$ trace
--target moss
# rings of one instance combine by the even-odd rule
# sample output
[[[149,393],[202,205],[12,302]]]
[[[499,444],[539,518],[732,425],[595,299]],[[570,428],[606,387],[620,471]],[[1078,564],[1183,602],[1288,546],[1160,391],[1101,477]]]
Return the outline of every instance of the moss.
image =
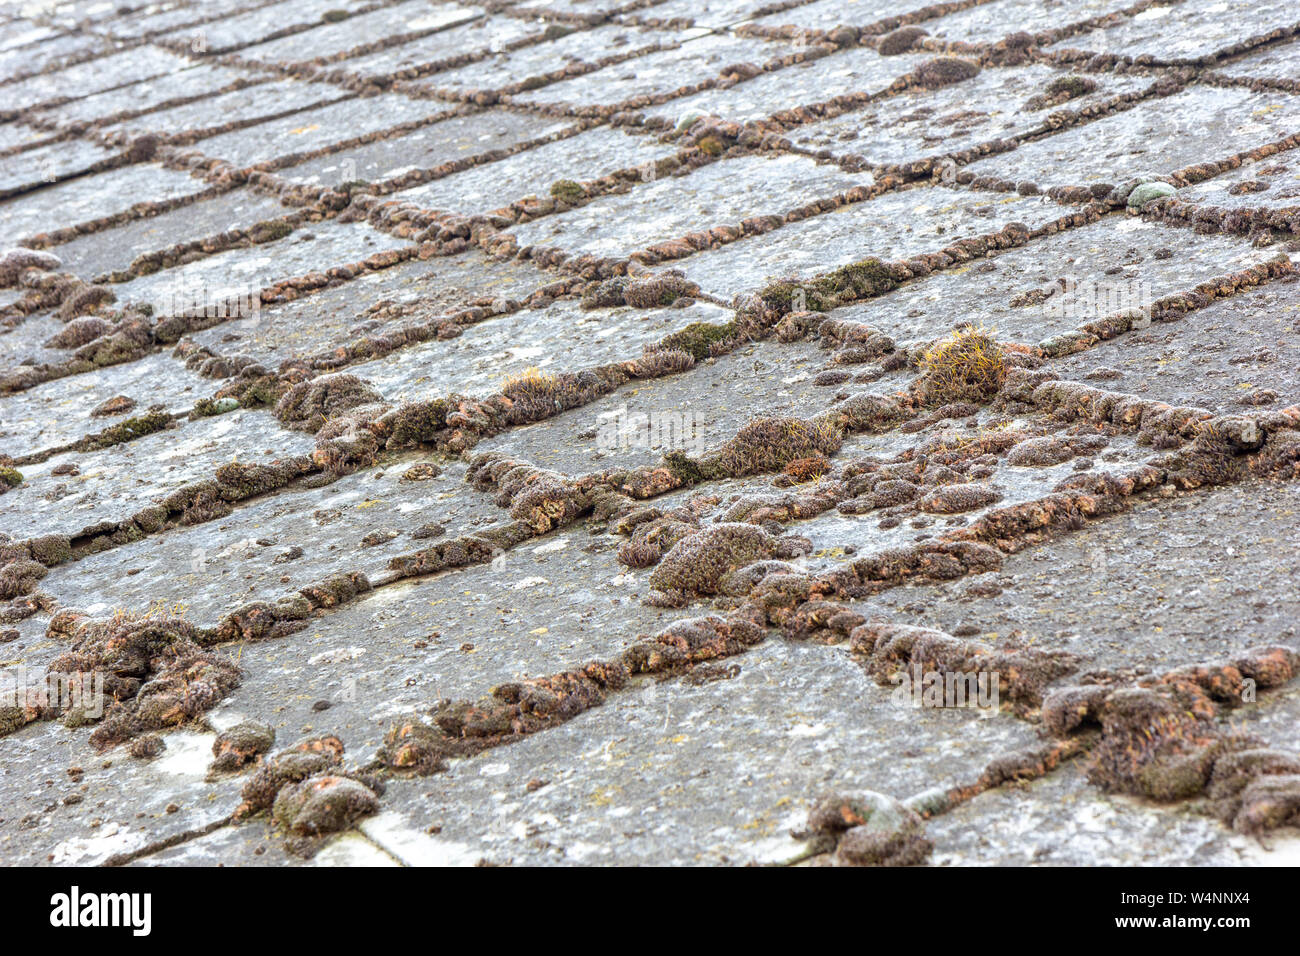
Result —
[[[678,273],[670,272],[635,278],[629,282],[623,292],[624,301],[630,306],[640,308],[668,307],[683,299],[692,299],[700,294],[699,286]]]
[[[626,277],[616,277],[589,284],[583,291],[581,298],[581,307],[585,309],[607,308],[620,306],[626,303],[625,294],[629,281]]]
[[[71,559],[72,555],[71,540],[65,535],[52,534],[45,536],[29,539],[26,544],[32,558],[45,566],[50,567],[63,563]]]
[[[820,835],[827,847],[834,846],[837,864],[853,866],[902,866],[923,863],[932,850],[932,843],[924,836],[922,819],[917,812],[892,797],[872,791],[830,796],[820,800],[809,814],[807,836]]]
[[[332,771],[340,766],[344,750],[342,742],[332,734],[301,740],[265,761],[243,787],[241,805],[236,812],[237,817],[245,817],[271,808],[281,790],[288,785],[305,780],[314,775]]]
[[[824,421],[808,421],[796,418],[760,418],[746,425],[718,451],[706,459],[709,467],[731,477],[736,477],[778,471],[795,459],[832,454],[839,449],[842,437],[837,428]]]
[[[159,755],[166,749],[166,743],[160,735],[151,733],[142,735],[134,740],[129,749],[130,755],[137,759],[150,759]]]
[[[872,257],[850,264],[809,280],[783,279],[770,284],[759,292],[759,297],[768,308],[781,314],[806,310],[827,312],[844,303],[881,295],[897,288],[898,282],[888,265],[877,258]]]
[[[447,425],[446,419],[450,406],[446,399],[435,399],[405,403],[382,417],[379,424],[387,429],[386,448],[395,449],[432,441],[438,433],[446,429]]]
[[[678,541],[666,554],[650,575],[649,584],[660,591],[690,594],[717,594],[727,574],[753,562],[772,557],[777,550],[777,540],[762,528],[744,523],[722,523],[690,534]]]
[[[997,393],[1006,379],[1009,367],[1004,349],[983,329],[964,328],[931,346],[921,359],[922,374],[916,385],[919,396],[925,404],[942,405],[963,401],[988,401]]]
[[[1073,455],[1071,448],[1059,439],[1049,436],[1024,440],[1014,446],[1007,455],[1008,464],[1019,466],[1050,466],[1069,460]]]
[[[0,254],[0,287],[14,286],[24,271],[28,269],[35,269],[41,271],[51,271],[61,266],[61,260],[51,253],[23,248],[13,248]]]
[[[1093,92],[1097,89],[1097,82],[1092,78],[1076,75],[1071,75],[1057,78],[1048,84],[1045,91],[1049,96],[1058,97],[1074,98]]]
[[[993,489],[982,485],[959,483],[937,487],[920,501],[920,510],[941,514],[955,514],[977,509],[1001,500],[1003,494]]]
[[[975,77],[980,71],[980,67],[974,61],[953,57],[939,57],[921,64],[915,74],[921,85],[933,89],[960,82]]]
[[[830,463],[825,456],[820,454],[812,456],[799,458],[791,460],[785,467],[782,473],[796,483],[803,483],[819,478],[827,473],[830,469]]]
[[[172,422],[172,417],[167,412],[157,411],[125,420],[89,437],[79,444],[80,450],[95,450],[130,441],[140,437],[166,429]]]
[[[1175,187],[1167,183],[1161,182],[1150,182],[1138,185],[1129,192],[1126,203],[1127,207],[1132,210],[1141,210],[1149,203],[1156,200],[1173,196],[1177,193]]]
[[[102,750],[145,733],[184,724],[214,706],[239,684],[240,672],[233,664],[200,650],[200,634],[192,624],[173,614],[153,612],[143,615],[119,614],[107,619],[82,619],[72,629],[72,647],[49,664],[49,672],[71,675],[102,674],[104,693],[113,703],[90,738],[92,745]]]
[[[665,351],[683,351],[689,354],[697,361],[709,357],[713,346],[731,339],[736,335],[736,323],[732,321],[723,324],[699,322],[693,323],[678,331],[667,336],[658,343],[658,348]]]
[[[106,320],[95,316],[86,316],[68,322],[61,331],[45,342],[46,347],[62,349],[77,349],[112,331],[111,326]]]
[[[292,233],[294,227],[287,221],[280,219],[259,222],[250,228],[249,235],[252,242],[256,244],[261,244],[278,240],[284,238]]]
[[[880,37],[876,48],[878,53],[884,56],[898,55],[912,50],[921,39],[928,35],[927,31],[917,26],[904,26]]]
[[[719,137],[715,135],[705,135],[696,142],[695,146],[708,156],[713,157],[720,156],[727,148],[727,144]]]
[[[427,775],[448,769],[445,757],[449,754],[448,740],[438,729],[418,721],[412,721],[390,727],[385,736],[383,745],[376,756],[383,764],[391,769],[413,771],[421,775]]]
[[[324,12],[321,17],[322,21],[326,23],[335,23],[340,22],[349,18],[351,14],[346,9],[331,9]]]
[[[573,180],[561,179],[552,184],[549,191],[552,198],[569,205],[574,205],[586,198],[587,193],[581,184]]]
[[[362,405],[382,403],[383,398],[371,385],[353,374],[335,373],[297,384],[281,397],[275,408],[276,418],[287,427],[311,433],[319,432],[327,421]],[[241,395],[241,403],[248,404]]]
[[[210,767],[211,771],[222,772],[235,771],[260,760],[261,756],[269,752],[275,741],[275,731],[267,724],[257,721],[244,721],[219,733],[212,747],[214,759]]]
[[[191,419],[215,416],[233,411],[241,407],[238,399],[231,397],[224,398],[204,398],[196,402],[190,414]]]
[[[0,466],[0,483],[8,488],[16,487],[22,483],[24,478],[21,472],[10,466]]]
[[[714,476],[712,471],[684,452],[679,450],[666,453],[661,460],[664,467],[683,485],[688,486],[697,484],[709,480]]]

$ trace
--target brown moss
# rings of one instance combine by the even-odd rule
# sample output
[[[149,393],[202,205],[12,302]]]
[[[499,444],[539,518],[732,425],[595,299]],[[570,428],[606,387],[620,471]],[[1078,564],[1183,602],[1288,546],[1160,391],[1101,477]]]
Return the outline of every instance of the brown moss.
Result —
[[[707,456],[701,461],[706,474],[720,474],[736,477],[778,471],[795,459],[829,455],[839,450],[843,436],[836,427],[824,420],[808,421],[796,418],[759,418],[746,425],[718,451]]]
[[[916,393],[925,404],[940,405],[963,401],[987,402],[996,395],[1006,380],[1009,368],[1006,353],[991,335],[978,328],[963,328],[936,343],[926,350],[921,360],[921,375],[915,386]]]
[[[573,180],[561,179],[552,184],[549,191],[552,198],[569,205],[574,205],[586,198],[587,192],[581,184]]]
[[[366,382],[354,375],[347,373],[334,373],[294,385],[279,401],[275,408],[275,416],[286,427],[311,433],[319,431],[328,420],[360,406],[382,403],[383,397]]]
[[[267,724],[251,720],[242,722],[219,733],[211,748],[214,758],[209,769],[216,772],[232,772],[259,761],[261,756],[269,752],[274,743],[275,737],[274,729]]]
[[[737,328],[734,321],[725,323],[713,323],[697,322],[667,336],[659,342],[656,351],[684,351],[698,361],[709,357],[714,347],[731,341],[736,336]]]
[[[919,83],[927,88],[934,89],[960,82],[975,77],[980,71],[979,65],[971,60],[945,56],[926,61],[917,68],[915,75]]]
[[[355,779],[332,774],[321,774],[286,786],[279,791],[272,808],[272,818],[278,826],[296,835],[314,837],[347,829],[360,819],[378,811],[378,798],[370,788]]]
[[[905,866],[922,864],[929,856],[934,845],[924,836],[924,823],[919,814],[895,799],[873,791],[857,792],[825,797],[817,802],[809,814],[807,836],[821,837],[824,841],[817,848],[833,849],[836,864],[851,866]]]
[[[650,586],[663,591],[690,594],[717,594],[726,574],[750,563],[775,556],[778,542],[764,529],[745,523],[722,523],[687,535],[670,548],[649,577]]]
[[[901,27],[880,37],[876,47],[877,52],[883,56],[891,56],[905,53],[913,49],[922,38],[928,35],[927,31],[917,26],[912,25]]]

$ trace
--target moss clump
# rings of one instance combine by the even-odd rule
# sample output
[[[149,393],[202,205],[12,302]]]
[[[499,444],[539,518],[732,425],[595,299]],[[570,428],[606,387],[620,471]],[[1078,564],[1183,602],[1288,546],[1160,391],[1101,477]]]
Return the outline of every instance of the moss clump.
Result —
[[[624,291],[624,299],[627,305],[637,308],[667,307],[672,305],[680,299],[690,299],[698,295],[700,291],[699,286],[678,273],[664,273],[632,279],[627,285]]]
[[[145,733],[184,724],[214,706],[239,684],[240,672],[236,665],[201,650],[199,643],[203,636],[192,624],[170,613],[151,613],[144,615],[118,614],[108,619],[84,620],[72,628],[72,648],[52,661],[47,670],[74,678],[78,675],[101,674],[105,698],[117,701],[108,708],[99,727],[91,735],[90,744],[102,750]],[[89,715],[72,713],[74,722]]]
[[[587,193],[581,184],[573,180],[561,179],[553,183],[550,188],[550,196],[557,201],[570,205],[577,204],[587,197]]]
[[[754,525],[742,523],[723,523],[690,534],[678,541],[664,556],[649,578],[650,586],[663,591],[691,594],[717,594],[726,574],[755,561],[772,557],[777,550],[777,539],[761,528]]]
[[[719,157],[727,148],[727,144],[719,137],[715,135],[706,135],[696,142],[696,147],[710,157]]]
[[[1076,75],[1069,76],[1059,77],[1048,84],[1045,91],[1049,96],[1056,97],[1074,98],[1093,92],[1097,89],[1097,82],[1092,78]]]
[[[331,9],[324,12],[321,17],[322,21],[326,23],[335,23],[340,22],[350,17],[349,11],[342,9]]]
[[[796,418],[762,418],[749,423],[707,460],[706,467],[732,477],[740,477],[780,470],[795,459],[829,455],[839,449],[842,437],[838,429],[826,421],[807,421]]]
[[[655,378],[688,370],[695,365],[696,359],[689,353],[680,349],[651,349],[633,362],[631,373],[635,378]]]
[[[140,736],[133,741],[129,749],[130,755],[137,759],[151,759],[162,753],[166,748],[165,742],[160,735],[151,733]]]
[[[70,539],[66,535],[52,534],[35,538],[29,539],[26,544],[32,559],[48,567],[54,566],[65,562],[71,559],[72,551]]]
[[[261,244],[278,240],[290,235],[293,231],[293,226],[282,219],[280,220],[272,220],[257,222],[249,231],[249,237],[254,244]]]
[[[125,420],[97,434],[90,436],[82,450],[91,450],[103,448],[129,441],[167,428],[173,420],[169,413],[157,411]]]
[[[941,340],[926,351],[921,361],[922,374],[916,385],[919,398],[926,404],[941,405],[964,401],[986,402],[997,393],[1006,379],[1009,367],[1004,349],[984,329],[964,328]]]
[[[218,734],[212,748],[214,758],[209,770],[220,772],[235,771],[259,760],[262,755],[270,751],[275,739],[275,731],[269,725],[258,721],[244,721]]]
[[[791,460],[781,472],[795,483],[804,483],[822,477],[830,470],[830,461],[823,455],[818,454],[813,456],[799,458]]]
[[[693,323],[678,331],[667,336],[658,343],[658,350],[686,352],[698,361],[710,357],[714,345],[726,342],[736,335],[736,323],[732,321],[723,324],[699,322]]]
[[[920,39],[928,35],[927,31],[917,26],[904,26],[880,37],[876,48],[878,53],[883,56],[899,55],[913,49]]]
[[[327,421],[359,406],[382,403],[383,397],[368,383],[354,375],[346,373],[333,373],[295,385],[280,399],[275,408],[275,416],[286,427],[311,433],[319,431]],[[242,393],[239,398],[242,404],[249,404]]]
[[[390,727],[385,736],[383,745],[376,756],[389,769],[412,771],[422,776],[447,770],[446,757],[450,754],[449,741],[438,729],[418,721],[412,721]]]
[[[521,373],[505,377],[500,391],[514,403],[530,410],[530,415],[541,416],[558,410],[557,397],[563,385],[560,376],[541,371],[538,367],[529,367]]]
[[[436,435],[447,427],[447,415],[450,409],[448,401],[444,398],[405,403],[382,417],[379,423],[387,432],[386,448],[395,449],[432,441]]]
[[[921,500],[920,507],[922,511],[940,514],[955,514],[971,511],[999,501],[1002,497],[1001,493],[989,487],[976,484],[959,483],[939,486]]]
[[[963,81],[975,77],[980,71],[980,67],[973,61],[955,57],[938,57],[922,64],[916,71],[916,76],[921,85],[933,89]]]
[[[242,818],[271,808],[281,790],[288,785],[305,780],[314,775],[334,770],[341,765],[344,749],[342,742],[336,736],[326,735],[301,740],[265,761],[243,787],[242,794],[243,801],[235,816]]]
[[[709,480],[714,476],[713,471],[705,466],[700,462],[681,451],[670,451],[662,457],[661,464],[683,485],[690,486]]]
[[[1160,182],[1150,182],[1138,185],[1128,193],[1127,202],[1127,208],[1131,210],[1141,210],[1149,203],[1158,199],[1170,197],[1176,195],[1176,188],[1168,183]]]
[[[22,483],[24,479],[23,474],[16,469],[10,466],[0,466],[0,485],[6,489],[16,487]]]
[[[204,398],[196,402],[190,414],[191,419],[215,416],[233,411],[241,407],[238,399],[230,397],[224,398]]]
[[[836,861],[841,865],[860,866],[903,866],[923,863],[932,851],[932,843],[925,837],[922,818],[917,812],[893,798],[873,791],[860,791],[851,793],[831,795],[819,800],[809,815],[807,837],[813,837],[822,848],[835,848]]]
[[[598,282],[593,282],[584,289],[581,298],[581,308],[586,309],[606,308],[620,306],[626,303],[625,295],[629,280],[625,277],[616,277]]]
[[[61,331],[46,341],[45,345],[50,348],[69,349],[79,348],[110,332],[112,327],[104,319],[94,316],[86,316],[71,321],[65,325]]]
[[[783,279],[768,285],[758,295],[767,308],[781,314],[806,310],[827,312],[844,303],[877,296],[893,290],[899,284],[888,265],[873,257],[841,267],[826,274],[806,281]]]

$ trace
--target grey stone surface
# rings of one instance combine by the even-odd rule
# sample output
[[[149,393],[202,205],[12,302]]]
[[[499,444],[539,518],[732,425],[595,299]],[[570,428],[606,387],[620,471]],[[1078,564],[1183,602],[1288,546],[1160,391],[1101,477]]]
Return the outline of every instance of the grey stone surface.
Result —
[[[1254,290],[1187,315],[1177,323],[1155,325],[1060,361],[1055,367],[1070,378],[1101,374],[1103,387],[1168,402],[1187,402],[1223,414],[1239,413],[1258,406],[1280,408],[1300,402],[1300,377],[1297,373],[1297,351],[1300,347],[1300,317],[1294,281]]]
[[[946,629],[975,628],[980,639],[996,646],[1018,632],[1035,646],[1062,649],[1081,654],[1091,667],[1141,666],[1154,671],[1166,670],[1169,661],[1200,662],[1228,657],[1250,647],[1277,643],[1300,648],[1294,597],[1281,582],[1289,572],[1275,564],[1275,548],[1295,534],[1297,491],[1290,483],[1258,483],[1243,489],[1208,489],[1137,505],[1132,511],[1092,523],[1079,533],[1031,547],[1005,559],[1001,569],[984,576],[1000,593],[979,595],[971,582],[897,588],[873,599],[869,606],[897,621]]]
[[[834,165],[819,165],[809,158],[788,155],[769,157],[746,157],[710,164],[685,179],[673,177],[642,183],[626,194],[599,198],[572,210],[509,229],[520,246],[558,247],[570,253],[587,253],[599,256],[624,256],[656,243],[666,241],[714,224],[735,223],[755,215],[782,212],[795,205],[830,196],[870,182],[869,177],[849,174]],[[757,185],[773,179],[781,184],[779,191]]]
[[[47,188],[14,198],[0,206],[0,225],[8,243],[37,235],[54,227],[56,222],[77,225],[90,222],[129,210],[143,193],[159,202],[193,195],[206,189],[203,183],[181,172],[152,164],[121,167],[94,175],[55,183]],[[59,220],[52,218],[58,209]]]
[[[413,259],[386,269],[365,273],[351,282],[327,288],[289,302],[266,305],[258,316],[232,319],[191,335],[189,340],[218,354],[246,355],[271,368],[288,359],[317,357],[363,336],[381,333],[391,327],[454,312],[485,300],[521,300],[549,278],[527,262],[490,260],[474,249],[458,255],[425,260]],[[412,308],[411,316],[385,317],[387,313],[370,310],[386,303]]]
[[[705,290],[725,298],[756,291],[775,279],[808,276],[870,257],[888,261],[938,250],[960,238],[991,233],[1014,221],[1034,228],[1058,218],[1064,210],[1044,199],[957,191],[941,186],[923,186],[885,194],[823,215],[797,221],[774,231],[693,255],[676,265]]]
[[[1294,826],[1248,840],[1192,801],[1154,803],[1105,792],[1090,777],[1095,745],[1032,781],[990,788],[986,767],[1049,743],[1042,715],[1026,697],[999,706],[917,708],[845,639],[845,617],[824,629],[738,595],[663,592],[654,554],[691,525],[707,533],[743,513],[775,537],[795,571],[869,621],[936,627],[978,650],[1069,651],[1077,668],[1062,680],[1140,680],[1267,644],[1300,650],[1293,555],[1300,509],[1289,427],[1299,398],[1293,19],[1281,0],[1248,5],[1195,0],[1129,9],[1120,0],[991,0],[958,9],[881,0],[815,0],[781,9],[754,0],[70,0],[0,16],[0,865],[319,866],[843,863],[799,834],[825,794],[866,789],[934,811],[924,826],[930,865],[1295,865],[1300,839]],[[165,750],[142,758],[127,743],[95,751],[93,728],[9,705],[79,643],[81,614],[122,629],[88,666],[140,670],[130,661],[141,635],[161,639],[180,617],[214,657],[239,669],[239,683],[209,701],[186,673],[195,717],[155,712]],[[248,719],[270,723],[279,749],[309,735],[338,734],[348,768],[369,767],[385,785],[375,812],[307,846],[264,814],[231,821],[252,768],[209,776],[214,736]],[[1239,417],[1162,433],[1159,404],[1140,420],[1100,424],[976,388],[998,361],[1168,406],[1257,418],[1265,431],[1258,451]],[[863,430],[826,441],[830,471],[809,460],[714,478],[689,459],[720,448],[761,418],[818,419]],[[858,282],[855,262],[928,258],[887,294],[855,284],[828,315],[889,336],[897,348],[877,361],[839,347],[824,314],[786,315],[775,281]],[[615,367],[699,323],[694,359],[579,403],[520,401],[521,379],[539,387],[561,372],[618,377]],[[427,777],[378,763],[386,733],[418,721],[455,735],[455,712],[499,735],[441,739],[452,759]],[[1191,298],[1104,341],[1055,338],[1103,317],[1272,261],[1269,281]],[[1292,680],[1214,718],[1293,751],[1300,693]],[[74,356],[63,326],[134,325],[134,358],[31,384]],[[935,502],[880,504],[857,479],[873,468],[983,489],[946,514]],[[1195,167],[1175,194],[1192,226],[1167,212],[1127,213],[1103,185]],[[961,570],[943,556],[911,573],[905,549],[981,535],[1001,550],[990,571],[946,578]],[[585,308],[644,271],[683,273],[701,297]],[[1154,467],[1163,481],[1126,498],[1076,497],[1059,515],[1063,482]],[[311,456],[311,474],[243,497],[230,466]],[[953,48],[981,62],[968,79],[935,89],[893,82]],[[142,509],[222,471],[222,495],[158,524]],[[160,410],[171,426],[92,451],[55,451]],[[761,629],[726,647],[697,641],[700,615],[742,614]],[[1199,454],[1219,437],[1223,485],[1200,484],[1171,455]],[[945,366],[947,336],[981,328],[1003,347]],[[192,324],[166,320],[274,289],[274,303]],[[925,31],[904,54],[880,55],[878,37],[902,19]],[[310,392],[319,433],[289,428],[274,412]],[[693,538],[668,564],[749,561]],[[1020,225],[1023,244],[976,255],[963,241]],[[253,244],[228,233],[292,216],[289,233]],[[662,670],[645,642],[691,650],[692,663]],[[1035,458],[989,440],[1027,432],[1052,453]],[[909,418],[893,427],[868,401],[896,397]],[[1018,30],[1038,36],[1038,53],[998,43]],[[1051,535],[1013,520],[1059,514]],[[146,678],[172,665],[151,643]]]
[[[855,48],[767,73],[727,89],[714,89],[656,106],[646,111],[647,116],[663,117],[673,121],[696,114],[717,114],[725,119],[741,122],[761,119],[785,109],[824,101],[849,93],[881,93],[896,79],[922,63],[925,57],[914,55],[886,57],[869,48]]]
[[[1149,308],[1157,299],[1189,288],[1188,275],[1217,276],[1235,272],[1278,255],[1276,249],[1258,249],[1241,240],[1220,235],[1197,237],[1191,230],[1166,228],[1131,215],[1115,214],[1091,225],[1056,234],[975,263],[965,263],[920,282],[906,284],[885,296],[836,310],[834,315],[866,323],[900,340],[929,339],[947,333],[956,321],[979,323],[996,330],[1000,337],[1032,344],[1130,308]],[[1055,289],[1053,296],[1040,300],[1031,293]],[[1063,292],[1061,279],[1073,284]]]
[[[479,166],[394,193],[392,198],[409,200],[424,208],[465,214],[484,213],[531,195],[545,197],[554,182],[564,179],[582,182],[625,169],[645,167],[647,178],[653,178],[655,161],[673,155],[677,150],[650,137],[603,127],[598,127],[519,153],[496,162]]]
[[[946,155],[999,139],[1025,135],[1044,126],[1051,115],[1061,110],[1084,110],[1121,95],[1138,93],[1151,85],[1151,77],[1120,75],[1086,75],[1097,85],[1094,91],[1061,103],[1033,108],[1032,98],[1043,95],[1052,80],[1075,75],[1035,63],[1017,69],[987,68],[971,79],[936,90],[915,90],[877,101],[867,108],[794,128],[788,135],[795,144],[813,150],[829,149],[835,155],[860,155],[873,164],[892,165],[920,158]],[[908,56],[883,58],[888,62],[907,60]]]
[[[65,269],[89,281],[103,274],[127,269],[138,256],[180,244],[209,238],[237,229],[246,230],[260,222],[280,218],[291,212],[272,198],[241,189],[183,206],[150,218],[135,220],[119,227],[90,234],[59,246],[57,253]]]
[[[328,185],[358,180],[383,181],[414,169],[427,169],[495,150],[507,149],[529,140],[544,137],[564,129],[569,124],[522,114],[498,112],[488,115],[475,114],[442,120],[397,138],[383,140],[315,158],[285,169],[281,175],[293,182]]]
[[[678,48],[650,54],[633,64],[616,64],[586,75],[563,81],[514,97],[519,102],[539,104],[581,104],[614,105],[642,96],[673,93],[685,86],[718,76],[725,67],[738,62],[749,62],[761,67],[766,61],[792,53],[790,45],[719,34],[694,37],[687,34],[686,41]]]
[[[1043,188],[1056,185],[1088,185],[1105,182],[1118,183],[1147,173],[1166,174],[1195,163],[1279,140],[1294,128],[1300,109],[1294,98],[1281,94],[1253,94],[1241,89],[1220,90],[1196,87],[1131,109],[1023,146],[1011,153],[980,160],[965,167],[976,174],[1016,181],[1028,180]],[[1224,144],[1219,148],[1207,153],[1207,144]]]
[[[1212,55],[1234,44],[1251,38],[1264,36],[1276,28],[1294,26],[1300,19],[1293,5],[1281,0],[1262,0],[1244,8],[1216,0],[1188,0],[1177,7],[1153,6],[1113,25],[1063,41],[1060,46],[1136,57],[1147,56],[1163,62],[1189,61]]]

